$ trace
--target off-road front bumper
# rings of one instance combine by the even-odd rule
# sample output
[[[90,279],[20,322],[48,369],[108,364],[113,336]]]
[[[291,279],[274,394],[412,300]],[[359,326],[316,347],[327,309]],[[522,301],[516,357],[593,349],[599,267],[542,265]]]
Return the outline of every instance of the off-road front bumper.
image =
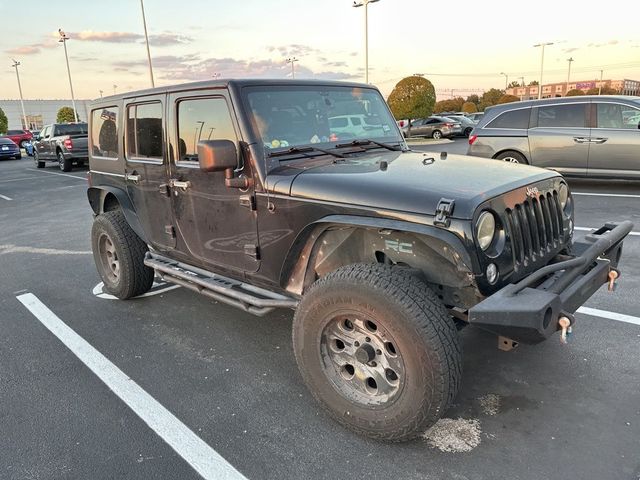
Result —
[[[559,329],[558,319],[565,315],[571,318],[573,313],[604,284],[609,281],[609,273],[616,270],[621,255],[622,241],[633,228],[632,222],[627,221],[617,224],[607,224],[586,236],[583,241],[572,244],[572,256],[558,256],[551,263],[518,282],[504,287],[469,310],[468,319],[470,324],[523,343],[534,344],[543,341]]]

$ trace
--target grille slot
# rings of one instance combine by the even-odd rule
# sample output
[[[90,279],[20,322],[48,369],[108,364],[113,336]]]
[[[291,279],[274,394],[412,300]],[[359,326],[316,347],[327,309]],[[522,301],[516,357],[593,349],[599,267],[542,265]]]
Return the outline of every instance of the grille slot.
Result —
[[[528,199],[511,209],[506,209],[506,227],[512,247],[514,261],[516,268],[523,266],[525,267],[543,257],[560,245],[563,231],[562,218],[562,212],[556,192],[542,193],[538,198]]]

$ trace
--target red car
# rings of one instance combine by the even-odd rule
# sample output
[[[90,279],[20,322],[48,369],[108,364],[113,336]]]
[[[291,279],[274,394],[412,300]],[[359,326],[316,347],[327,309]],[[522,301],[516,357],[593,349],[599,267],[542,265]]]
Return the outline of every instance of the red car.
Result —
[[[25,143],[30,141],[33,137],[32,133],[27,130],[8,130],[4,137],[8,138],[18,145],[23,148]]]

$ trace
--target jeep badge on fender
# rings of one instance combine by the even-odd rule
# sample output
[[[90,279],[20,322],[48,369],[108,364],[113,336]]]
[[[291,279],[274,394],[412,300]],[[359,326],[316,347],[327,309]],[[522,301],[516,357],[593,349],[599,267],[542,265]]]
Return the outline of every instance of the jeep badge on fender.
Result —
[[[409,150],[380,92],[370,85],[323,81],[219,80],[140,91],[98,99],[91,103],[88,129],[90,166],[88,198],[95,215],[91,236],[94,259],[106,292],[124,300],[148,292],[155,276],[262,317],[277,308],[293,308],[293,348],[302,378],[321,405],[340,423],[367,437],[395,441],[414,438],[436,422],[454,401],[462,380],[462,350],[458,331],[467,324],[485,329],[512,342],[538,343],[558,332],[563,340],[575,321],[572,314],[604,284],[617,280],[623,239],[631,231],[632,223],[606,224],[579,242],[573,241],[573,199],[564,178],[554,171],[457,155],[425,155]]]

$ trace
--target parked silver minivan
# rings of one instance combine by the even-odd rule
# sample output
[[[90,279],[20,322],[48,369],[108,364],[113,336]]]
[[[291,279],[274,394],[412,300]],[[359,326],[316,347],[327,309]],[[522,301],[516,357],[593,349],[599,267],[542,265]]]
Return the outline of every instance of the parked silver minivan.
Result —
[[[558,171],[565,175],[597,177],[640,178],[640,97],[622,96],[577,96],[518,102],[489,107],[469,138],[468,155],[472,155],[502,160],[514,163],[525,163]]]

